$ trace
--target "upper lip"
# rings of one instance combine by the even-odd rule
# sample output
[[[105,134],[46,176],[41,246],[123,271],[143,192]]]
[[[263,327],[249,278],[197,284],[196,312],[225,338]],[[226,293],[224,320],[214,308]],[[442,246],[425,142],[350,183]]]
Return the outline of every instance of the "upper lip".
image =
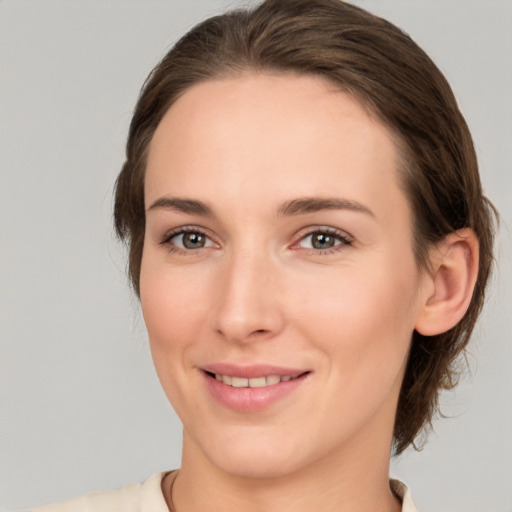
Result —
[[[266,364],[242,365],[227,363],[215,363],[206,365],[200,367],[201,370],[214,374],[221,375],[226,375],[234,377],[251,378],[266,376],[296,376],[310,371],[306,369],[285,367]]]

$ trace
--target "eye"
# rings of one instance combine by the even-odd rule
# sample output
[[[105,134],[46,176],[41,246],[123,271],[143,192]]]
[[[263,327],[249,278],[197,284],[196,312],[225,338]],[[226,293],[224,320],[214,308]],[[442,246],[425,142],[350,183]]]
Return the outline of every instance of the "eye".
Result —
[[[308,233],[306,236],[302,237],[296,245],[299,248],[321,251],[335,250],[344,246],[351,245],[352,242],[350,238],[343,234],[337,231],[332,231],[323,229],[325,230],[318,230]]]
[[[196,229],[182,229],[176,233],[176,231],[165,237],[161,244],[166,245],[172,250],[184,250],[186,251],[199,249],[216,246],[216,244],[204,233]]]

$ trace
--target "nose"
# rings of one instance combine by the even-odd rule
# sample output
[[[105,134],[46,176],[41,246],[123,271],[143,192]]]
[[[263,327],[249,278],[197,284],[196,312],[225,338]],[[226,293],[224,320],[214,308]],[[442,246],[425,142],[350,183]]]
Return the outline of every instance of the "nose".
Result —
[[[217,293],[217,303],[213,313],[213,322],[215,331],[226,340],[237,343],[244,343],[273,338],[284,328],[284,314],[280,302],[278,269],[268,256],[251,251],[241,254],[233,255],[224,263]]]

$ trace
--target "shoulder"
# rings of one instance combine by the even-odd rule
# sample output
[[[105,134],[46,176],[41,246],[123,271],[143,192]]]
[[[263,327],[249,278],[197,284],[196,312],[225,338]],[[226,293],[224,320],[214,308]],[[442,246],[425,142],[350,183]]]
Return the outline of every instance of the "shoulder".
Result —
[[[411,494],[407,486],[400,481],[395,479],[390,479],[390,486],[393,492],[402,502],[402,512],[418,512],[412,500]]]
[[[151,477],[142,484],[139,483],[127,485],[118,490],[93,493],[61,502],[31,509],[25,512],[169,512],[161,489],[161,482],[166,473],[157,473]]]

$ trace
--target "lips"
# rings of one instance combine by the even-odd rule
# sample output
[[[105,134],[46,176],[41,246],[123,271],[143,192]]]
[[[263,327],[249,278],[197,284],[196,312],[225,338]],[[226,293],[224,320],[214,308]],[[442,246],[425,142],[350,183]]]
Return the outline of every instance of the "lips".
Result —
[[[263,365],[241,366],[221,363],[206,366],[201,368],[205,381],[206,386],[211,395],[222,405],[230,409],[242,412],[254,412],[263,410],[291,394],[300,387],[302,383],[306,381],[311,372],[303,369],[279,367],[270,365]]]

